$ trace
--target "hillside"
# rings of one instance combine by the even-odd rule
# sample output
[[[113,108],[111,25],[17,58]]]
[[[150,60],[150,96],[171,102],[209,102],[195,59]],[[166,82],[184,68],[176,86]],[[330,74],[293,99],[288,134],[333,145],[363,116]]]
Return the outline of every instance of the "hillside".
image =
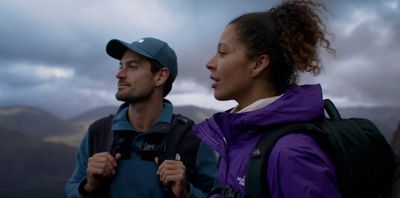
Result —
[[[44,142],[27,136],[21,133],[2,128],[0,128],[0,150],[2,151],[0,155],[0,173],[1,177],[0,184],[0,196],[9,198],[16,197],[46,197],[50,198],[63,196],[63,189],[65,182],[70,176],[74,166],[76,149],[64,145]]]
[[[28,136],[41,138],[53,134],[60,134],[66,131],[69,131],[69,125],[65,121],[50,113],[46,111],[36,108],[30,107],[15,106],[11,107],[6,107],[0,108],[0,126],[4,129],[8,129],[14,131],[18,131]]]
[[[43,110],[30,107],[20,107],[17,106],[13,107],[0,108],[0,127],[14,131],[18,131],[30,137],[34,137],[45,140],[45,141],[62,143],[76,147],[80,142],[89,125],[95,120],[113,113],[117,110],[117,106],[106,106],[96,108],[78,115],[68,120],[63,120]],[[383,133],[387,140],[391,140],[393,131],[396,129],[396,125],[400,120],[400,108],[380,107],[368,108],[362,107],[358,108],[354,107],[352,108],[340,108],[339,110],[343,117],[362,117],[367,118],[373,121]],[[191,118],[196,122],[199,122],[210,116],[216,111],[212,109],[208,109],[192,106],[176,106],[174,109],[175,113],[179,113],[187,116]]]
[[[216,111],[217,110],[211,109],[207,109],[194,106],[178,106],[176,107],[174,112],[177,113],[184,115],[192,119],[196,123],[198,123],[213,115]]]
[[[63,133],[49,135],[43,139],[49,142],[62,143],[71,146],[77,147],[80,143],[90,124],[96,120],[100,118],[108,115],[115,112],[117,110],[117,106],[104,106],[106,107],[101,107],[90,110],[76,116],[64,122],[70,127],[66,127],[66,130],[63,130]]]
[[[69,120],[62,120],[55,116],[42,110],[28,107],[14,107],[0,108],[0,150],[2,151],[0,155],[0,193],[1,197],[62,197],[62,190],[65,182],[71,175],[75,161],[75,155],[77,147],[90,123],[99,118],[115,112],[117,107],[110,106],[97,108],[79,115]],[[339,110],[344,117],[365,117],[370,119],[376,123],[388,139],[391,139],[392,135],[400,121],[400,108],[345,108]],[[183,114],[199,122],[212,115],[215,111],[211,109],[205,109],[193,106],[179,106],[175,108],[175,113]],[[400,138],[399,125],[391,143],[396,153],[400,153]],[[400,184],[397,184],[397,188],[400,188]]]
[[[68,121],[71,131],[62,133],[63,134],[58,134],[50,135],[45,138],[45,141],[60,143],[63,143],[68,145],[77,147],[80,143],[90,124],[94,121],[100,118],[116,112],[117,108],[116,106],[108,106],[96,108],[78,115]],[[181,114],[193,119],[196,123],[201,121],[210,116],[215,112],[215,110],[202,108],[193,106],[177,106],[173,108],[175,113]]]
[[[395,108],[389,107],[372,107],[368,108],[364,107],[352,107],[350,108],[343,108],[339,109],[339,110],[342,115],[342,117],[362,117],[367,118],[374,122],[381,131],[388,141],[392,139],[393,132],[396,130],[397,125],[400,120],[400,109],[399,107]]]
[[[396,156],[400,156],[400,122],[399,122],[396,130],[393,135],[391,142],[392,147]],[[393,187],[393,193],[394,191],[393,197],[400,197],[400,159],[397,159],[396,164],[398,170],[397,171],[395,175],[395,179]]]

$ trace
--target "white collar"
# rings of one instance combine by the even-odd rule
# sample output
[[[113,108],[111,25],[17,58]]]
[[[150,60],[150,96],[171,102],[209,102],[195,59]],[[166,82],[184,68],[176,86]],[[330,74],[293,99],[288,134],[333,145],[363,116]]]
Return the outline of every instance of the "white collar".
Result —
[[[239,107],[237,106],[232,109],[231,113],[241,113],[248,112],[260,109],[270,104],[282,96],[284,94],[282,94],[277,96],[266,98],[260,99],[256,101],[244,108],[239,111],[237,111],[235,110]]]

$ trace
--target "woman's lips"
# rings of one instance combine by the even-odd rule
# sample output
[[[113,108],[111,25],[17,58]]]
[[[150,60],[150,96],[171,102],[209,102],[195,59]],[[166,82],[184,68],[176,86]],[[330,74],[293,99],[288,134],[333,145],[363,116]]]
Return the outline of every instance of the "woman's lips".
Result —
[[[215,88],[216,87],[218,82],[219,82],[219,79],[215,77],[211,76],[210,77],[210,78],[213,82],[211,85],[212,88]]]

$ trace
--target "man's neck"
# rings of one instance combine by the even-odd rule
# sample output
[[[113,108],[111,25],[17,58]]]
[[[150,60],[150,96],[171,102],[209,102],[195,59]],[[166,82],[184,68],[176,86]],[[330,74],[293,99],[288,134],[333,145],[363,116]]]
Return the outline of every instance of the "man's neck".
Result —
[[[128,112],[128,117],[131,124],[138,130],[142,132],[146,132],[154,123],[158,117],[159,117],[163,110],[163,103],[162,99],[157,99],[159,100],[150,100],[138,102],[139,103],[130,104]]]

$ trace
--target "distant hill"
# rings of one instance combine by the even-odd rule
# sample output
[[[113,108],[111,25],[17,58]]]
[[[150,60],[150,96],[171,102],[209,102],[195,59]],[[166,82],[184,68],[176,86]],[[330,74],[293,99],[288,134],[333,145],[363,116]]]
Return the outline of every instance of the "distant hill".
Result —
[[[390,141],[392,137],[393,133],[396,129],[397,125],[400,121],[400,108],[398,107],[368,107],[370,108],[364,107],[352,107],[350,108],[340,108],[339,110],[342,115],[342,117],[362,117],[367,118],[374,122],[381,131],[388,141]]]
[[[44,138],[46,141],[57,142],[61,142],[70,145],[77,146],[82,138],[88,127],[95,120],[116,112],[118,106],[107,106],[95,108],[78,115],[68,120],[62,120],[54,115],[40,109],[28,107],[16,107],[0,108],[0,126],[7,129],[17,131],[32,137]],[[373,121],[383,133],[387,140],[391,139],[393,131],[396,129],[396,125],[400,120],[400,108],[380,107],[374,107],[370,108],[362,107],[353,107],[351,108],[340,108],[339,110],[343,117],[362,117],[367,118]],[[194,106],[175,106],[174,111],[187,116],[193,119],[197,123],[212,115],[216,110],[210,109],[206,109]]]
[[[59,144],[49,143],[44,142],[35,138],[30,138],[23,134],[16,131],[12,131],[0,127],[0,173],[1,177],[0,182],[0,196],[9,198],[16,197],[42,197],[44,198],[63,197],[63,188],[66,181],[72,173],[75,162],[75,158],[76,148],[71,147]]]
[[[76,116],[64,122],[68,125],[63,131],[63,133],[54,134],[48,135],[44,140],[46,141],[63,143],[72,146],[78,146],[80,143],[90,124],[96,120],[100,118],[116,112],[118,106],[106,106],[92,109]]]
[[[116,111],[117,107],[113,106],[96,108],[81,114],[69,120],[63,120],[54,115],[40,109],[28,107],[14,107],[0,108],[0,193],[1,197],[62,197],[62,190],[65,182],[71,175],[75,161],[75,156],[76,150],[87,128],[93,121]],[[343,117],[364,117],[370,119],[376,123],[389,141],[393,135],[392,146],[397,153],[400,152],[400,134],[398,127],[395,136],[393,133],[400,121],[400,108],[390,108],[379,107],[375,108],[345,108],[339,109]],[[206,109],[193,106],[177,106],[174,111],[187,116],[198,122],[199,122],[210,116],[217,111],[210,109]]]
[[[400,122],[399,122],[396,130],[393,135],[393,137],[391,141],[391,145],[396,156],[400,157]],[[393,187],[393,197],[400,197],[400,159],[397,159],[396,162],[397,171],[395,175],[395,179]]]
[[[85,120],[94,120],[108,115],[116,112],[118,108],[118,106],[104,106],[102,107],[98,107],[82,113],[68,120],[69,123],[80,122],[78,121]]]
[[[0,108],[0,126],[4,129],[8,129],[14,131],[18,131],[31,137],[37,137],[41,138],[53,134],[59,134],[69,130],[69,125],[65,121],[50,113],[41,109],[30,107],[16,106],[11,107],[6,107]]]
[[[78,115],[74,117],[67,121],[69,125],[70,132],[65,132],[60,134],[56,134],[50,135],[45,138],[46,141],[53,142],[63,143],[71,146],[75,146],[75,147],[79,145],[90,124],[96,120],[100,118],[116,112],[118,107],[116,106],[107,106],[103,107],[99,107],[88,111]],[[186,116],[192,119],[197,123],[212,115],[212,114],[216,112],[215,110],[202,108],[194,106],[174,106],[174,113],[178,113]]]
[[[400,122],[399,120],[397,128],[394,132],[390,143],[391,143],[393,150],[397,156],[400,156]],[[400,163],[400,160],[399,161]]]
[[[213,109],[207,109],[199,107],[193,106],[177,106],[174,108],[174,112],[177,113],[184,115],[190,118],[196,123],[198,123],[213,115],[217,111]]]
[[[212,109],[207,109],[199,107],[189,105],[187,106],[174,106],[174,113],[178,113],[186,116],[192,118],[195,122],[199,122],[210,116],[217,111]],[[117,110],[119,106],[103,106],[105,107],[100,107],[87,111],[72,118],[67,122],[73,123],[78,122],[82,120],[93,120],[93,121],[99,118],[106,116],[110,114],[114,114]]]

